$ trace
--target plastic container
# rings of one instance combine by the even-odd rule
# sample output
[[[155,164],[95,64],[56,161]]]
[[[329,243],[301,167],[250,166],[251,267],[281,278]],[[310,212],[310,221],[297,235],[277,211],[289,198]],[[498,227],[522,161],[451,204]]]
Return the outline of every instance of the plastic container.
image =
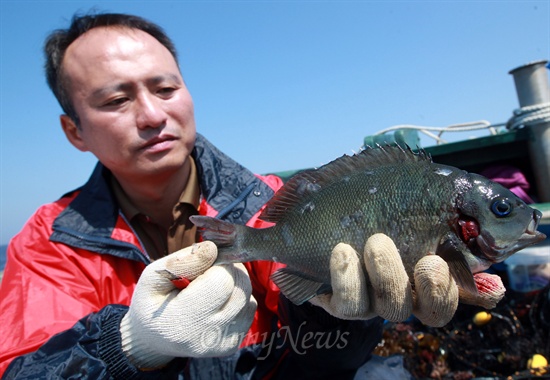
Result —
[[[536,291],[545,287],[550,281],[550,243],[547,238],[543,243],[535,246],[526,248],[516,253],[505,260],[510,287],[513,291],[526,293]]]

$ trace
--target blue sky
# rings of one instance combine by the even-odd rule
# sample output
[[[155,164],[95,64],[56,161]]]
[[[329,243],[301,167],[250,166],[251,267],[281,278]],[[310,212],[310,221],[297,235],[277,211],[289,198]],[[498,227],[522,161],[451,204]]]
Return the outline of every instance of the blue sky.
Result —
[[[518,105],[512,78],[507,71],[532,61],[550,58],[550,1],[174,1],[50,1],[0,0],[0,244],[6,244],[40,204],[52,201],[86,181],[95,163],[94,156],[78,151],[67,142],[59,126],[60,108],[44,82],[41,46],[49,31],[66,26],[75,11],[96,10],[135,13],[159,23],[174,40],[179,51],[183,75],[194,98],[198,130],[227,153],[255,172],[264,173],[319,166],[339,156],[359,150],[365,136],[398,124],[412,124],[442,127],[447,125],[483,119],[495,124],[506,121]],[[445,136],[452,140],[467,138],[474,133]],[[432,140],[422,140],[425,146],[433,144]]]

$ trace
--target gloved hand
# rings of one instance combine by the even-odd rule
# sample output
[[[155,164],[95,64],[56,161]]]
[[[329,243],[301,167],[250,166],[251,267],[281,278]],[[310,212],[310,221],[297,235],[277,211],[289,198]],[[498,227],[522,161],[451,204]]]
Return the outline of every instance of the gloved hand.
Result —
[[[415,291],[412,290],[409,279],[396,246],[390,238],[383,234],[375,234],[368,239],[364,252],[365,267],[370,281],[369,286],[357,253],[352,247],[346,244],[339,244],[334,248],[331,258],[331,277],[333,293],[314,297],[310,302],[325,309],[329,314],[342,319],[368,319],[379,316],[390,321],[404,321],[413,313],[424,324],[434,327],[442,327],[450,321],[457,309],[459,298],[459,290],[449,271],[447,263],[439,256],[429,255],[422,258],[415,266],[414,275]],[[485,274],[476,274],[474,278],[478,286],[479,296],[474,299],[464,299],[465,302],[490,308],[495,306],[504,295],[505,290],[499,277]]]
[[[252,288],[247,272],[242,264],[232,264],[212,266],[217,256],[217,248],[212,242],[206,241],[176,252],[152,263],[146,267],[139,280],[133,295],[129,310],[122,320],[120,327],[123,350],[135,366],[142,369],[149,369],[161,367],[176,357],[212,357],[229,355],[237,350],[252,322],[257,305],[255,299],[251,296]],[[193,281],[184,289],[179,290],[165,274],[170,273]]]

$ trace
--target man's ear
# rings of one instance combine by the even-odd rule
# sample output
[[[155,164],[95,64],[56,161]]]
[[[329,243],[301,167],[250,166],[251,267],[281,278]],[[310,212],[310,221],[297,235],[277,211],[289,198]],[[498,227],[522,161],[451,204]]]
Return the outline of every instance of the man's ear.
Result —
[[[69,116],[64,114],[60,116],[60,120],[61,126],[67,138],[72,145],[81,151],[84,152],[88,151],[86,145],[81,136],[81,131],[74,121]]]

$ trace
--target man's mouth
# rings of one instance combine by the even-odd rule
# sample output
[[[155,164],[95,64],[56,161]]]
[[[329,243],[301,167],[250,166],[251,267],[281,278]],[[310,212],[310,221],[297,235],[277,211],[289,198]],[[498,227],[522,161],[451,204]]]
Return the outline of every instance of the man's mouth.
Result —
[[[142,145],[141,144],[140,150],[162,150],[166,149],[170,146],[172,141],[176,140],[175,136],[169,135],[163,135],[152,138]]]

